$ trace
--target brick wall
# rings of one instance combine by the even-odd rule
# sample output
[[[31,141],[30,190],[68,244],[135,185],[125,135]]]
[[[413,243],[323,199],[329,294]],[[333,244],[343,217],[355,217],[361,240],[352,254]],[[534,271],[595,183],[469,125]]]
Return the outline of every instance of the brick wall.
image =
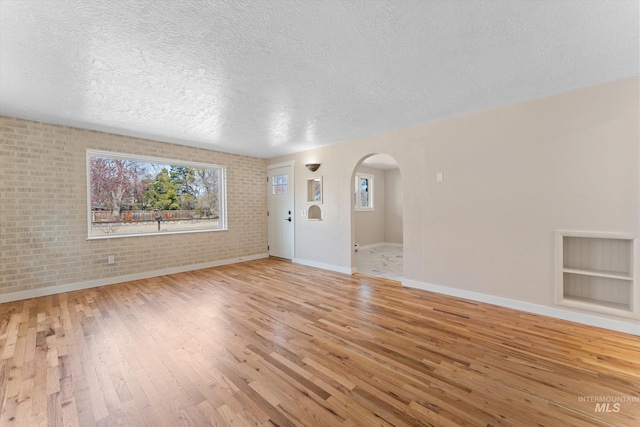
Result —
[[[0,294],[74,283],[230,259],[266,253],[267,235],[265,179],[266,173],[266,160],[160,142],[0,116]],[[218,164],[226,166],[228,231],[129,237],[87,241],[87,204],[86,149],[95,149],[179,160]],[[107,255],[115,255],[116,264],[107,265]]]

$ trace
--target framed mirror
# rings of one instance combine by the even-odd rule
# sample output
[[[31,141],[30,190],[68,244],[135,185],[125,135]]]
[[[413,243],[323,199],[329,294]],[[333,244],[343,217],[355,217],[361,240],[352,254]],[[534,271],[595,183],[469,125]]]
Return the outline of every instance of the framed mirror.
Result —
[[[312,203],[322,203],[323,201],[322,181],[322,177],[316,177],[307,180],[307,202]]]

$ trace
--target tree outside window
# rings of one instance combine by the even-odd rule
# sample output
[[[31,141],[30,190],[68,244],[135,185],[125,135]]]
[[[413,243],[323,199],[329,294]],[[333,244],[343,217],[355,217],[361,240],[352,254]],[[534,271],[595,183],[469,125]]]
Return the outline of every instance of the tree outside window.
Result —
[[[89,226],[89,238],[99,238],[167,232],[169,233],[220,230],[226,229],[226,222],[224,206],[224,167],[216,165],[152,158],[115,153],[87,150]]]

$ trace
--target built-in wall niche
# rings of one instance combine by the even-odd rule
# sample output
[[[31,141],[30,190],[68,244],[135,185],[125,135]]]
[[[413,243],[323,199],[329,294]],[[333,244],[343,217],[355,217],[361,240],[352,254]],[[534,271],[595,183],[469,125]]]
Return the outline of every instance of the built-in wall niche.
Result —
[[[640,309],[635,302],[637,294],[637,281],[634,263],[637,250],[637,239],[630,235],[615,233],[556,231],[556,303],[563,305],[593,311],[628,317],[635,317]]]
[[[322,177],[317,177],[311,178],[307,180],[307,203],[314,203],[319,204],[323,203]]]
[[[322,220],[322,216],[321,209],[318,205],[313,205],[309,206],[307,214],[308,220]]]

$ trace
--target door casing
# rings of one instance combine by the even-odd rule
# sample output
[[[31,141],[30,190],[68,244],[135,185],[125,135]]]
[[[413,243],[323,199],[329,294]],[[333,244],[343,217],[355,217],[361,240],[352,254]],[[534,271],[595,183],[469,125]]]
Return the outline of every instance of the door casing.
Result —
[[[295,252],[295,244],[294,233],[295,229],[294,182],[294,166],[293,162],[286,162],[267,166],[267,173],[268,228],[268,255],[293,260]],[[287,175],[287,194],[273,194],[273,176]]]

